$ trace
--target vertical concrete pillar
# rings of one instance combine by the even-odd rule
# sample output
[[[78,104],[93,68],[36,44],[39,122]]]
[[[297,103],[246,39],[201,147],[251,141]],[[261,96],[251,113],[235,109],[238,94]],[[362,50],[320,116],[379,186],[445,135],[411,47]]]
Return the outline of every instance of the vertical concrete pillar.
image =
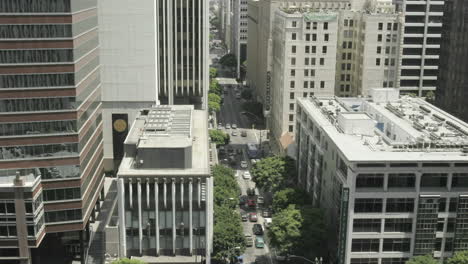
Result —
[[[156,248],[156,256],[160,255],[159,254],[159,185],[157,180],[156,178],[154,185],[155,203],[155,230]]]
[[[80,230],[79,232],[80,248],[80,260],[81,264],[86,264],[85,253],[85,246],[84,241],[83,230]]]
[[[176,224],[176,215],[175,217],[176,211],[176,193],[175,178],[172,178],[172,195],[171,193],[172,199],[172,226],[173,230],[172,235],[173,252],[174,256],[176,253],[175,248],[176,250],[176,233],[177,229]]]
[[[191,177],[189,180],[189,203],[189,246],[190,254],[193,254],[193,212],[192,198],[193,196],[193,180]]]
[[[118,183],[118,203],[119,225],[119,238],[120,242],[119,253],[119,257],[122,258],[126,257],[126,233],[125,212],[125,189],[124,180],[121,178],[119,178],[117,183]]]
[[[24,182],[20,175],[17,171],[16,177],[14,181],[15,210],[16,222],[17,233],[18,243],[20,262],[22,264],[31,264],[30,257],[30,253],[28,245],[27,235],[26,212],[24,197]]]
[[[138,215],[138,226],[139,244],[139,254],[142,255],[142,242],[143,238],[142,227],[142,202],[141,197],[142,199],[141,186],[141,179],[137,179],[137,197]]]

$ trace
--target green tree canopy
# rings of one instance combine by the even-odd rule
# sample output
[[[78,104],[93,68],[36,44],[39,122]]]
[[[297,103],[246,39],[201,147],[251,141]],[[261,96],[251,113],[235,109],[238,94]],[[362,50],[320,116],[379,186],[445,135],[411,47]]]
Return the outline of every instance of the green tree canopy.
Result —
[[[301,235],[301,228],[303,220],[300,211],[296,209],[295,205],[290,205],[285,209],[281,211],[273,216],[272,223],[269,229],[269,235],[272,246],[278,250],[280,254],[284,255],[293,253],[295,248],[299,247],[299,243]]]
[[[303,219],[302,225],[300,230],[301,234],[299,241],[300,244],[295,254],[308,257],[313,258],[317,257],[322,251],[326,251],[326,245],[322,242],[326,240],[326,224],[323,210],[318,208],[314,208],[311,206],[304,206],[300,208],[301,215]]]
[[[147,263],[139,260],[124,258],[123,259],[117,260],[112,262],[111,264],[145,264]]]
[[[208,100],[214,102],[218,103],[219,105],[221,102],[221,97],[218,95],[213,93],[209,93],[208,96]]]
[[[221,206],[215,206],[214,213],[213,242],[213,252],[212,257],[220,262],[225,263],[230,259],[241,254],[245,249],[245,244],[242,226],[239,213],[232,208]]]
[[[447,264],[468,264],[468,251],[458,251],[460,252],[456,252],[453,257],[447,260]]]
[[[258,187],[266,191],[277,191],[284,187],[287,183],[292,181],[295,176],[296,172],[294,160],[289,157],[272,156],[274,157],[268,157],[261,160],[252,166],[251,172],[253,180]]]
[[[211,141],[217,145],[224,145],[229,143],[229,140],[230,138],[228,134],[220,130],[209,130],[209,134]]]
[[[239,201],[238,198],[240,191],[239,187],[234,175],[234,171],[226,166],[221,165],[217,165],[212,168],[212,173],[214,180],[214,203],[219,206],[228,206],[232,208],[235,208]]]
[[[212,101],[208,101],[208,107],[211,112],[219,112],[221,108],[220,109],[220,104],[216,102]]]
[[[223,56],[219,61],[220,64],[226,67],[236,67],[237,65],[237,60],[235,55],[231,53]]]
[[[286,208],[291,204],[300,205],[310,204],[311,200],[309,194],[305,190],[297,188],[285,188],[274,193],[273,198],[272,204],[272,208],[274,212],[278,212]]]
[[[215,68],[210,67],[210,78],[212,79],[217,77],[217,69]]]
[[[408,264],[436,264],[440,263],[436,260],[430,255],[426,255],[422,256],[417,256],[413,257],[405,263]]]
[[[215,79],[212,79],[210,83],[209,93],[213,93],[218,95],[219,97],[222,93],[222,90],[220,84],[219,86],[219,82]]]

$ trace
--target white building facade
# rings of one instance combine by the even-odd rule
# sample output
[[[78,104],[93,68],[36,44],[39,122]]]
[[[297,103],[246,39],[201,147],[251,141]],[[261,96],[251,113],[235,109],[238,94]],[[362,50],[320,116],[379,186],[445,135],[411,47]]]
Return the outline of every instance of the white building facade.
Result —
[[[294,133],[296,98],[314,96],[333,96],[335,88],[335,77],[338,23],[338,12],[319,12],[309,11],[299,12],[295,9],[279,8],[275,13],[273,36],[273,45],[272,56],[273,64],[271,76],[272,87],[271,100],[270,128],[274,139],[279,139],[286,133]]]
[[[313,195],[313,205],[326,209],[330,228],[328,241],[331,254],[337,263],[354,264],[403,264],[413,256],[430,254],[437,258],[448,258],[455,252],[468,249],[468,171],[468,125],[420,99],[407,96],[399,97],[396,89],[383,88],[371,91],[371,98],[302,98],[298,100],[296,137],[297,151],[298,183]]]

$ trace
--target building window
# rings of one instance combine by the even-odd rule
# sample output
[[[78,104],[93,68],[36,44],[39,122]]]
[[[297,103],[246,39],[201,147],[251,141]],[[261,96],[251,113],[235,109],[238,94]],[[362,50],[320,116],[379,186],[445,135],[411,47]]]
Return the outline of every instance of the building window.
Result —
[[[352,49],[353,45],[353,44],[350,40],[348,43],[348,49]]]
[[[412,232],[412,224],[413,220],[410,218],[387,218],[386,220],[385,218],[384,232],[402,232],[406,233],[408,232]]]
[[[296,65],[296,58],[291,58],[291,65],[294,65],[292,66]]]
[[[307,65],[309,65],[309,58],[305,58],[304,60],[304,64]]]
[[[383,252],[409,252],[410,250],[411,239],[407,238],[402,238],[404,239],[383,239]]]
[[[305,40],[308,41],[310,41],[310,34],[306,34],[305,36]]]
[[[316,65],[316,58],[311,58],[311,64],[312,66]]]
[[[310,88],[315,88],[315,82],[314,81],[310,81],[309,85],[310,83]]]
[[[449,212],[457,212],[457,208],[458,200],[457,198],[450,198],[449,203]]]
[[[327,53],[327,46],[323,46],[322,49],[322,53],[325,54]]]
[[[387,201],[386,208],[386,212],[413,212],[414,208],[414,199],[412,198],[388,198]]]
[[[392,30],[392,23],[387,23],[387,30],[390,31]]]
[[[308,81],[304,81],[303,85],[304,87],[302,88],[308,88]]]
[[[304,76],[307,77],[308,77],[308,71],[306,68],[304,71]]]
[[[296,46],[294,45],[292,46],[291,47],[291,51],[293,54],[296,53]]]
[[[348,19],[344,19],[344,26],[348,26]]]
[[[352,246],[351,251],[354,252],[378,252],[379,250],[379,239],[353,239],[352,242]]]
[[[381,213],[382,211],[382,199],[376,198],[375,199],[371,198],[357,198],[359,199],[355,199],[354,212],[357,213]]]
[[[293,132],[294,130],[294,126],[293,125],[289,125],[289,129],[288,130],[289,132]]]
[[[16,225],[14,224],[10,225],[1,225],[0,228],[0,236],[3,237],[16,237],[17,235]]]
[[[415,186],[415,174],[409,173],[401,173],[397,174],[391,173],[388,176],[388,188],[414,188]]]
[[[304,47],[305,49],[305,53],[308,54],[310,53],[310,46],[306,46]]]
[[[297,21],[292,21],[292,27],[297,27]]]
[[[294,99],[294,93],[290,93],[290,99]]]
[[[295,88],[295,81],[290,81],[290,88]]]
[[[323,28],[324,30],[328,30],[328,22],[324,22],[323,24]]]
[[[377,39],[378,42],[382,42],[382,34],[378,34]]]
[[[325,64],[325,58],[320,58],[319,64],[322,66]]]
[[[292,114],[289,115],[289,120],[290,122],[294,121],[294,115]]]
[[[321,89],[325,88],[325,81],[320,81],[320,88],[323,88]]]
[[[356,188],[383,188],[384,175],[382,174],[358,174],[356,178]]]
[[[313,22],[313,29],[316,30],[317,28],[317,22]]]
[[[346,53],[342,53],[342,60],[346,60]]]
[[[317,34],[312,34],[312,41],[317,41]]]
[[[445,245],[444,251],[445,250],[447,252],[449,252],[453,250],[453,238],[446,238]]]
[[[81,197],[81,193],[80,188],[65,188],[61,189],[52,189],[44,190],[44,201],[50,201],[65,200],[80,199]]]
[[[381,46],[377,46],[377,54],[381,54],[382,48]]]
[[[312,53],[315,54],[316,52],[316,46],[312,46]]]
[[[329,41],[329,34],[324,34],[324,41]]]
[[[352,53],[347,53],[347,59],[350,60],[352,59]]]
[[[291,111],[294,110],[294,103],[290,103],[289,108]]]
[[[15,214],[15,206],[14,201],[0,201],[0,214]]]
[[[306,29],[309,30],[311,29],[311,22],[306,22]]]
[[[378,259],[376,258],[352,258],[351,260],[351,264],[378,264]]]
[[[378,30],[383,30],[383,23],[378,23]]]
[[[447,182],[448,174],[444,173],[423,173],[421,177],[421,188],[446,188],[447,186]]]
[[[295,70],[293,69],[290,70],[290,74],[293,78],[295,75]]]
[[[452,188],[468,188],[468,173],[453,173],[452,184]]]
[[[355,20],[351,19],[349,21],[349,26],[352,27],[354,26],[354,21]]]
[[[406,262],[410,259],[406,258],[382,258],[382,264],[406,264]]]
[[[381,231],[381,219],[354,219],[353,222],[353,232],[376,232],[380,233]]]
[[[307,92],[304,92],[303,95],[304,98],[307,97]]]
[[[380,58],[376,58],[376,66],[380,66],[381,64],[381,59]]]
[[[441,198],[439,198],[439,205],[438,212],[446,212],[446,210],[447,206],[446,208],[447,199],[443,197]]]
[[[310,72],[310,76],[314,77],[315,75],[315,69],[311,69]]]
[[[294,40],[296,40],[297,34],[296,33],[292,33],[291,35],[291,39]]]
[[[447,227],[446,232],[452,233],[456,230],[455,229],[456,218],[448,218],[447,221]]]

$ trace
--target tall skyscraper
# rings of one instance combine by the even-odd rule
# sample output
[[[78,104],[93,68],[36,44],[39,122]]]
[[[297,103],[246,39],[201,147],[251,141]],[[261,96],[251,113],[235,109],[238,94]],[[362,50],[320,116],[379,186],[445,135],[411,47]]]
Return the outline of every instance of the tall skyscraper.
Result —
[[[96,0],[79,1],[69,0],[45,0],[39,1],[17,0],[2,0],[0,4],[0,177],[1,184],[0,217],[1,254],[0,259],[10,258],[8,263],[41,263],[67,263],[73,259],[84,260],[89,221],[103,186],[103,147],[99,61]]]
[[[236,55],[237,61],[237,65],[236,74],[237,78],[241,78],[241,69],[243,62],[245,62],[247,58],[247,48],[248,26],[248,7],[247,0],[233,0],[233,13],[231,37],[232,38],[231,43],[232,48],[231,51]]]
[[[194,110],[193,106],[181,105],[166,106],[162,105],[147,109],[143,109],[135,121],[125,143],[125,156],[118,171],[118,205],[120,244],[120,257],[140,256],[149,263],[201,263],[205,261],[209,264],[212,245],[213,223],[213,182],[210,172],[209,148],[206,112],[202,110]]]
[[[408,93],[414,93],[420,96],[425,96],[428,91],[433,91],[436,89],[438,72],[443,13],[444,7],[444,0],[429,0],[425,1],[413,0],[404,0],[401,6],[401,10],[405,15],[405,20],[403,44],[403,50],[401,70],[400,91]]]
[[[439,72],[438,87],[435,94],[436,104],[440,107],[460,118],[468,122],[468,105],[466,101],[468,94],[468,50],[467,46],[468,40],[468,2],[461,0],[448,0],[445,4],[443,27],[442,33],[440,67]]]
[[[162,104],[192,104],[198,109],[206,109],[209,82],[208,69],[208,57],[209,11],[208,0],[173,1],[166,0],[160,1],[103,0],[98,2],[100,48],[102,56],[101,70],[103,83],[103,111],[105,128],[104,135],[106,169],[117,169],[119,161],[123,154],[123,142],[134,119],[141,108],[149,107],[158,102]]]

